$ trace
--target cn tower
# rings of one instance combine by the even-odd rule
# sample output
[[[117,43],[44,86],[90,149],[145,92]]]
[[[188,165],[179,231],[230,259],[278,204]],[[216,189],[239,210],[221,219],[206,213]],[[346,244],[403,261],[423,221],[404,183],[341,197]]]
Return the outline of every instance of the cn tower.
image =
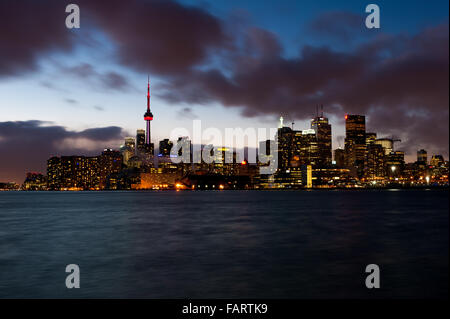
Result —
[[[151,143],[151,122],[153,119],[153,115],[151,111],[150,110],[150,84],[149,79],[148,77],[148,82],[147,101],[147,110],[145,114],[144,115],[144,119],[146,122],[146,130],[145,143],[146,145],[150,145]]]

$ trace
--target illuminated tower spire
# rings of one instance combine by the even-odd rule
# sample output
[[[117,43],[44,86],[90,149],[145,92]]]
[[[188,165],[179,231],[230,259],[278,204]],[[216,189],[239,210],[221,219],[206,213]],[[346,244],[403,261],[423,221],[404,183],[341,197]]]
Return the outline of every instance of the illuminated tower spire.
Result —
[[[279,128],[283,128],[283,124],[284,126],[283,122],[284,118],[281,116],[279,120]]]
[[[146,122],[146,129],[145,144],[149,145],[150,143],[151,145],[151,124],[150,124],[153,119],[153,115],[151,111],[150,110],[150,84],[149,79],[148,77],[148,81],[147,100],[147,110],[145,114],[144,115],[144,119]]]

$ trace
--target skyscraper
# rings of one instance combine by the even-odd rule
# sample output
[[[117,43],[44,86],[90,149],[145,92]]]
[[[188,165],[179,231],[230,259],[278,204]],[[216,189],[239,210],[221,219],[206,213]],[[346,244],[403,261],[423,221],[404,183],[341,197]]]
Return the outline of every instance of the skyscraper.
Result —
[[[347,164],[348,168],[355,168],[358,177],[362,177],[364,170],[364,163],[366,147],[365,116],[361,115],[349,115],[349,114],[345,116],[346,124],[345,150],[346,154]]]
[[[340,168],[343,168],[347,166],[346,163],[345,150],[341,148],[339,148],[334,150],[334,161],[336,162],[336,166]]]
[[[374,181],[384,179],[386,171],[385,168],[385,156],[384,149],[381,145],[373,143],[367,144],[367,151],[366,166],[365,177],[369,180]]]
[[[387,174],[391,176],[395,176],[399,174],[403,171],[405,165],[404,156],[404,152],[402,151],[391,151],[390,154],[386,156],[386,170]]]
[[[439,167],[445,163],[444,159],[442,155],[433,155],[430,161],[430,165],[435,167]]]
[[[125,143],[120,148],[120,153],[121,151],[123,157],[123,161],[125,165],[128,165],[128,160],[135,155],[135,138],[131,137],[126,137],[125,139]]]
[[[328,121],[328,118],[323,117],[323,112],[321,115],[314,118],[311,122],[311,129],[314,129],[316,135],[318,150],[318,159],[317,166],[327,166],[331,164],[332,158],[332,140],[331,125]]]
[[[47,186],[49,190],[59,190],[61,187],[61,158],[57,157],[51,157],[47,162]]]
[[[99,157],[98,164],[99,183],[101,189],[107,188],[114,189],[111,184],[115,184],[111,180],[114,174],[118,174],[122,167],[123,158],[121,153],[119,151],[115,151],[111,149],[105,149]]]
[[[370,132],[366,133],[366,146],[370,145],[370,144],[374,143],[377,138],[377,133],[368,133]]]
[[[379,138],[375,140],[374,143],[382,146],[385,152],[385,155],[388,156],[393,150],[394,152],[393,145],[393,140],[389,138]]]
[[[291,158],[295,160],[295,155],[298,155],[300,165],[312,165],[313,168],[320,166],[320,160],[321,152],[320,154],[319,144],[317,140],[317,136],[315,130],[312,129],[302,130],[302,131],[294,135],[294,144],[296,147],[292,150],[295,152]]]
[[[159,142],[159,154],[162,156],[170,156],[170,153],[173,146],[173,142],[168,139],[164,139]]]
[[[137,152],[138,154],[142,154],[145,153],[145,130],[141,129],[138,129],[136,135],[136,146]]]
[[[422,149],[418,151],[417,152],[417,161],[418,163],[426,165],[428,161],[427,158],[427,151],[423,149]]]
[[[285,171],[289,169],[290,163],[292,157],[292,153],[296,151],[293,150],[296,148],[293,144],[293,137],[295,133],[291,128],[282,126],[282,118],[280,118],[280,126],[277,131],[277,135],[276,137],[278,152],[277,150],[278,162],[278,171]]]

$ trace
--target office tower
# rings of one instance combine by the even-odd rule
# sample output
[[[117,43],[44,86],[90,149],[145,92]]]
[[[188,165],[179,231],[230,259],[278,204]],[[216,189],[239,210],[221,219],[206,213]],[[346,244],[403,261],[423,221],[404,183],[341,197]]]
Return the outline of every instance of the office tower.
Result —
[[[334,154],[334,161],[336,162],[336,166],[340,168],[343,168],[347,166],[346,161],[345,154],[345,150],[340,148],[339,149],[335,149]]]
[[[425,166],[428,162],[427,155],[427,151],[423,149],[417,151],[417,162],[420,164],[424,164]]]
[[[138,154],[142,154],[145,153],[145,130],[139,129],[138,128],[136,135],[136,149]]]
[[[129,165],[128,164],[129,159],[133,157],[135,154],[135,138],[131,137],[127,137],[126,139],[125,137],[125,144],[120,147],[120,151],[123,157],[123,161],[125,165]]]
[[[302,165],[311,165],[314,167],[318,166],[320,162],[320,158],[321,154],[319,150],[319,144],[316,133],[314,129],[310,129],[299,131],[293,130],[288,127],[280,127],[278,129],[276,138],[278,150],[278,171],[283,172],[290,171],[292,167],[299,167]],[[325,124],[323,130],[326,131]]]
[[[128,148],[132,150],[135,150],[136,143],[135,138],[131,137],[126,137],[125,139],[125,143],[124,145]]]
[[[293,149],[293,159],[295,155],[298,155],[299,161],[298,165],[312,165],[313,168],[320,166],[320,158],[321,154],[320,151],[319,144],[315,130],[311,129],[307,129],[300,132],[296,132],[294,136],[294,145],[296,145]]]
[[[430,161],[430,165],[434,167],[438,167],[442,166],[445,162],[443,156],[441,155],[433,155]]]
[[[369,152],[369,146],[374,143],[377,137],[377,134],[372,132],[366,132],[365,138],[366,142],[365,158],[366,164],[365,162],[366,168],[365,166],[366,171],[368,169],[367,165],[367,161],[369,157],[368,150]],[[366,174],[367,176],[367,171]]]
[[[217,174],[228,176],[236,175],[238,167],[237,166],[238,162],[237,157],[237,153],[232,148],[222,147],[213,147],[210,145],[209,149],[213,150],[213,161],[210,166],[213,168],[212,171]]]
[[[278,162],[278,171],[285,171],[289,169],[291,159],[293,151],[294,146],[293,145],[293,136],[295,133],[291,128],[287,127],[279,127],[277,131],[277,135],[276,137],[278,152],[277,150]],[[280,126],[282,125],[282,116],[280,119]]]
[[[379,180],[384,178],[386,172],[385,167],[385,155],[384,150],[382,146],[378,144],[370,143],[367,147],[366,169],[365,173],[365,177],[369,180],[374,181]]]
[[[374,143],[377,138],[377,133],[368,132],[370,133],[366,133],[366,146],[371,145],[369,144]]]
[[[386,157],[387,156],[394,150],[393,147],[393,140],[388,138],[379,138],[374,141],[374,143],[382,146],[385,152]]]
[[[57,157],[51,157],[51,158],[47,160],[47,188],[50,190],[60,190],[61,186],[61,158]]]
[[[168,139],[164,139],[159,142],[159,154],[162,156],[170,156],[170,153],[173,146],[173,142],[172,142]]]
[[[322,112],[321,116],[318,116],[311,120],[311,129],[314,129],[316,135],[318,150],[318,157],[317,166],[327,166],[331,165],[332,157],[332,138],[331,125],[328,121],[328,118],[324,117]]]
[[[364,170],[364,165],[366,145],[365,118],[365,116],[361,115],[349,115],[345,115],[346,125],[345,149],[346,153],[347,167],[355,170],[356,175],[360,178],[362,177]]]
[[[402,151],[392,151],[394,152],[390,152],[390,154],[385,157],[386,159],[386,173],[391,176],[397,176],[402,173],[403,170],[405,165],[404,158],[404,152]]]

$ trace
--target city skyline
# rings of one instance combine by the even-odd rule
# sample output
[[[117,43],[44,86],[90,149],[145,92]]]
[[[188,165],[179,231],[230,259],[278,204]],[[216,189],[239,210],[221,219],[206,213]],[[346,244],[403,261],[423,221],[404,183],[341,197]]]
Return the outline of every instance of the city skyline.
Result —
[[[396,141],[401,142],[401,140],[387,136],[377,137],[377,132],[366,132],[366,115],[357,115],[345,114],[345,119],[346,133],[342,147],[332,148],[331,140],[333,135],[332,124],[324,114],[323,105],[320,106],[320,114],[319,111],[319,105],[316,105],[316,116],[310,120],[310,128],[297,128],[294,131],[294,122],[288,123],[283,123],[283,116],[280,117],[278,125],[278,134],[268,138],[276,140],[278,145],[278,151],[280,147],[280,129],[286,129],[303,134],[313,134],[318,143],[326,144],[324,148],[329,149],[330,154],[322,150],[319,151],[320,157],[319,161],[323,167],[331,164],[331,160],[336,163],[336,157],[335,150],[341,150],[349,154],[348,145],[348,141],[356,140],[362,148],[353,155],[352,159],[346,158],[344,166],[349,167],[353,165],[360,166],[361,173],[357,174],[361,176],[364,169],[367,147],[367,140],[373,138],[372,142],[379,141],[378,145],[383,145],[383,153],[386,152],[384,141],[388,141],[390,148],[385,155],[394,150],[393,146]],[[155,157],[163,155],[160,149],[162,142],[171,143],[168,153],[176,140],[171,141],[166,138],[157,141],[151,140],[151,131],[150,122],[153,121],[153,114],[150,110],[150,78],[148,75],[147,84],[147,108],[143,118],[146,124],[146,129],[137,128],[136,133],[136,137],[126,136],[123,137],[124,144],[104,147],[103,151],[108,152],[109,150],[118,152],[120,148],[126,146],[127,142],[132,143],[137,152],[148,153]],[[52,157],[94,157],[102,150],[98,149],[86,154],[51,154]],[[219,144],[210,144],[220,148],[222,147],[229,148],[234,152],[239,152],[241,148],[233,147],[233,145]],[[415,159],[410,163],[419,161],[419,153],[424,152],[427,157],[427,151],[423,149],[418,149],[415,153],[410,155]],[[38,174],[44,174],[46,173],[26,171],[21,175]],[[277,168],[288,169],[288,159],[286,159],[286,167],[280,166]],[[258,140],[258,146],[254,147],[257,150],[264,140]],[[21,183],[20,179],[17,181],[13,180],[0,182],[10,182]],[[200,151],[207,145],[201,142],[200,147]],[[429,154],[433,156],[443,156],[440,154]],[[189,140],[191,144],[191,136],[186,136]],[[153,145],[159,145],[158,149]],[[357,164],[359,160],[363,164]],[[177,136],[178,139],[184,136]],[[400,151],[405,155],[405,151]],[[323,132],[325,126],[325,134]]]
[[[380,30],[365,30],[363,23],[365,2],[355,1],[338,4],[325,1],[316,4],[295,2],[254,4],[250,1],[205,2],[191,1],[132,1],[126,9],[136,14],[136,22],[125,21],[121,2],[113,2],[106,8],[94,1],[79,1],[82,16],[80,30],[67,30],[62,22],[66,14],[63,6],[54,1],[45,1],[33,10],[21,11],[22,4],[34,8],[35,4],[27,1],[20,5],[5,2],[1,4],[0,17],[7,27],[0,34],[1,42],[6,43],[10,33],[17,38],[6,50],[1,50],[0,75],[0,147],[9,154],[0,158],[0,180],[22,182],[26,171],[44,171],[46,161],[50,155],[79,154],[93,155],[107,147],[118,148],[125,136],[132,136],[142,125],[139,118],[143,104],[142,83],[150,72],[152,83],[152,110],[158,115],[152,126],[154,145],[167,137],[173,127],[190,127],[191,120],[200,117],[207,127],[272,127],[281,114],[288,123],[295,121],[295,129],[308,128],[316,106],[323,104],[325,113],[333,126],[333,149],[345,146],[345,114],[366,114],[367,132],[376,131],[380,137],[395,137],[403,140],[399,147],[407,153],[407,161],[414,161],[418,150],[425,149],[431,154],[441,154],[448,159],[448,9],[448,2],[423,3],[413,0],[407,7],[381,0],[382,26]],[[38,20],[46,23],[36,23],[36,28],[28,29],[26,23]]]
[[[160,140],[156,149],[152,138],[150,122],[154,119],[150,106],[150,81],[148,77],[147,84],[147,103],[144,118],[146,129],[136,129],[136,137],[126,137],[119,150],[105,149],[100,155],[88,156],[84,154],[53,156],[48,159],[46,173],[28,172],[20,190],[94,190],[185,189],[193,190],[198,189],[291,189],[308,188],[411,187],[448,186],[448,162],[439,154],[432,155],[429,162],[427,150],[417,150],[415,162],[405,163],[405,152],[397,149],[393,146],[400,139],[378,137],[376,132],[366,132],[366,115],[345,114],[345,147],[332,150],[332,126],[325,114],[316,107],[316,116],[311,120],[309,129],[294,130],[294,121],[287,127],[280,116],[278,128],[273,138],[258,140],[259,148],[255,153],[239,151],[237,145],[215,144],[194,144],[191,136],[176,135],[173,141],[166,139]],[[246,137],[246,143],[257,136],[246,131],[233,132],[233,143]],[[18,183],[2,183],[0,189],[7,190],[17,189]]]

